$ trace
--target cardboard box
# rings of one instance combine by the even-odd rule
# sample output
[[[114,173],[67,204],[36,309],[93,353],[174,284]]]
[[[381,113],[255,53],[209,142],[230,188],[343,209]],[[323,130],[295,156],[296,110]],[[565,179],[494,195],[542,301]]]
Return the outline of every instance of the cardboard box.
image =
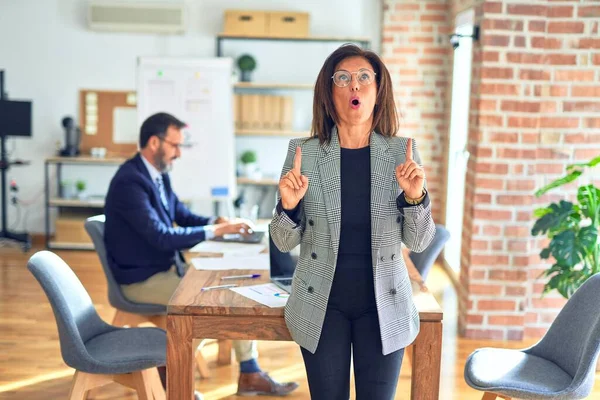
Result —
[[[224,30],[224,34],[230,35],[253,36],[263,37],[268,35],[267,30],[267,12],[263,11],[247,10],[249,11],[237,10],[226,10],[225,13]]]
[[[300,38],[305,38],[309,36],[309,14],[301,12],[293,12],[273,11],[268,13],[268,26],[267,33],[269,37]]]

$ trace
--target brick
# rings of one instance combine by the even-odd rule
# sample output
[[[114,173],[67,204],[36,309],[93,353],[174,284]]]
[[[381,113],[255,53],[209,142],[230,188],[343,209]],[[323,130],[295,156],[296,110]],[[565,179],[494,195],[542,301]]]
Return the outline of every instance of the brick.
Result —
[[[592,38],[585,38],[579,40],[577,48],[582,49],[600,49],[600,39]]]
[[[582,133],[568,133],[570,134],[565,134],[564,139],[565,137],[565,143],[570,144],[585,143],[588,135],[586,135]]]
[[[483,39],[482,43],[486,46],[506,47],[508,46],[510,42],[510,36],[500,35],[487,34],[483,36]]]
[[[571,55],[567,54],[547,54],[549,55],[545,55],[546,62],[552,65],[576,65],[577,63],[577,59],[576,55],[572,54]]]
[[[533,200],[531,196],[525,195],[527,196],[509,195],[498,195],[496,199],[498,205],[512,205],[516,206],[523,205],[528,205],[532,204]]]
[[[492,241],[491,246],[492,244],[492,250],[497,251],[504,250],[505,246],[504,245],[504,241],[502,240],[494,240],[496,241]]]
[[[513,72],[514,72],[512,68],[505,68],[489,67],[485,67],[487,68],[482,68],[481,73],[482,78],[495,79],[513,79]]]
[[[519,95],[519,86],[514,84],[487,83],[483,83],[479,85],[480,93],[482,94],[505,95]]]
[[[551,34],[554,33],[567,33],[565,34],[575,33],[579,34],[584,33],[584,23],[577,21],[562,21],[560,22],[554,21],[548,23],[547,32]]]
[[[495,51],[488,51],[486,47],[486,51],[481,52],[482,61],[487,62],[498,62],[499,60],[499,52]]]
[[[476,203],[483,204],[481,203],[487,204],[491,204],[491,194],[476,194],[473,201]]]
[[[517,221],[522,222],[530,221],[531,219],[531,215],[530,211],[518,211],[517,214]]]
[[[396,4],[395,6],[395,10],[398,11],[415,11],[420,10],[420,5],[418,4],[408,4],[405,3],[401,4]]]
[[[525,320],[526,324],[534,324],[538,323],[538,313],[534,312],[527,312],[525,315]]]
[[[538,113],[540,110],[540,102],[517,101],[509,100],[503,100],[501,103],[501,111],[512,111],[521,112]]]
[[[502,228],[500,226],[490,225],[485,225],[483,228],[483,234],[487,236],[499,236],[501,233],[502,232]]]
[[[548,8],[547,16],[550,18],[569,18],[573,16],[574,12],[574,7],[572,6],[552,6]]]
[[[419,36],[421,37],[416,36],[413,36],[409,37],[409,43],[432,43],[435,41],[434,40],[433,36]]]
[[[545,117],[540,119],[540,126],[543,128],[577,128],[579,125],[579,118],[569,118],[559,117],[555,118]]]
[[[384,32],[387,33],[392,33],[401,32],[406,33],[411,31],[411,30],[410,26],[406,25],[399,25],[389,26],[389,25],[384,28]]]
[[[516,267],[525,267],[529,265],[529,257],[525,256],[513,256],[512,259],[512,265]]]
[[[492,143],[517,143],[519,138],[518,133],[492,133],[490,136],[489,141]],[[508,172],[508,165],[504,165],[506,168],[506,172],[493,172],[496,173],[504,173]]]
[[[538,174],[561,174],[565,172],[565,168],[563,164],[540,163],[540,164],[535,165],[535,172]]]
[[[555,320],[557,315],[558,315],[558,312],[553,312],[555,313],[549,312],[550,313],[546,312],[547,313],[540,313],[540,322],[546,324],[550,324]]]
[[[545,96],[558,97],[568,97],[568,90],[569,90],[568,86],[558,85],[536,85],[534,88],[534,92],[535,96],[540,96],[547,97]]]
[[[574,159],[580,160],[584,160],[586,161],[591,159],[597,157],[600,152],[600,150],[596,148],[597,149],[579,149],[575,150],[574,157]]]
[[[488,266],[501,265],[509,265],[509,255],[482,255],[474,254],[470,256],[472,265]]]
[[[539,118],[533,117],[512,117],[512,116],[508,118],[508,127],[521,128],[537,128],[539,125]]]
[[[497,109],[497,102],[496,100],[484,99],[474,99],[473,102],[473,106],[481,111],[496,111]]]
[[[530,32],[545,32],[546,30],[546,22],[544,21],[535,21],[535,20],[529,22],[528,29]]]
[[[554,80],[559,81],[567,81],[571,82],[584,81],[595,81],[595,75],[596,71],[592,70],[577,70],[568,69],[564,70],[554,70]]]
[[[482,177],[477,177],[475,182],[475,186],[478,188],[485,189],[502,190],[504,187],[504,180],[498,179],[494,179]]]
[[[600,65],[600,54],[594,54],[593,57],[593,64],[596,65]]]
[[[600,16],[600,7],[599,5],[591,6],[584,6],[580,5],[578,9],[578,17],[589,18],[599,18]]]
[[[425,9],[431,11],[445,11],[443,12],[449,11],[449,7],[448,4],[444,3],[440,4],[436,3],[427,3]]]
[[[522,133],[520,134],[521,138],[521,142],[525,144],[539,143],[539,135],[536,133]],[[521,168],[524,166],[520,165],[519,166],[515,166]]]
[[[494,325],[499,326],[497,325],[504,326],[520,326],[524,325],[524,320],[525,320],[524,316],[512,315],[488,315],[488,324],[493,326]]]
[[[522,341],[524,336],[524,334],[523,330],[509,329],[507,332],[507,334],[506,339],[509,340]]]
[[[420,16],[420,21],[425,22],[446,22],[447,18],[445,14],[424,14]]]
[[[500,329],[485,329],[467,328],[465,331],[465,337],[469,339],[481,339],[500,340],[504,339],[504,331]]]
[[[547,331],[547,328],[533,327],[526,327],[524,333],[524,338],[540,338],[544,336]]]
[[[505,289],[505,295],[510,296],[524,296],[527,292],[525,287],[519,286],[506,286]]]
[[[558,109],[557,104],[556,102],[552,101],[545,101],[541,103],[540,112],[545,113],[556,113]]]
[[[488,295],[501,296],[503,287],[497,284],[473,284],[468,286],[468,290],[469,294],[473,295]]]
[[[473,269],[469,270],[469,277],[474,280],[482,280],[486,278],[486,272],[481,270],[471,270]]]
[[[508,237],[530,237],[530,232],[528,227],[526,226],[506,226],[504,229],[504,234]]]
[[[544,70],[521,69],[519,75],[519,79],[524,80],[550,80],[551,76],[550,71]]]
[[[544,64],[544,55],[540,54],[524,53],[519,53],[511,52],[507,54],[507,61],[512,63],[535,64]]]
[[[413,46],[409,47],[394,47],[394,49],[392,51],[393,54],[417,54],[419,49],[416,47]]]
[[[555,38],[537,37],[532,37],[530,40],[532,48],[549,49],[561,49],[563,46],[563,40]]]
[[[540,298],[531,298],[531,307],[537,309],[559,309],[563,307],[567,300],[561,297],[557,298],[547,297],[542,299]]]
[[[563,110],[566,112],[593,112],[600,113],[600,101],[596,102],[563,102]]]
[[[487,250],[489,247],[489,242],[485,240],[472,240],[470,244],[471,246],[470,245],[471,250]]]
[[[516,301],[512,300],[477,300],[477,310],[482,311],[500,310],[505,311],[516,311]]]
[[[527,179],[511,179],[507,181],[507,190],[512,191],[532,191],[536,189],[537,185],[535,180]]]
[[[479,325],[483,324],[484,316],[485,315],[479,314],[468,314],[466,318],[466,322],[469,324],[474,324]]]
[[[491,30],[507,30],[513,32],[518,31],[522,31],[524,26],[524,22],[519,20],[499,19],[495,19],[489,18],[483,20],[482,27],[484,31]]]
[[[496,127],[503,126],[504,124],[502,115],[489,115],[479,114],[478,122],[479,126],[484,127]]]
[[[526,42],[526,38],[523,36],[515,36],[513,40],[513,43],[514,47],[525,47],[527,46]]]
[[[503,12],[502,7],[503,9],[503,5],[502,2],[495,2],[485,1],[483,5],[483,12],[487,14],[497,13],[501,13]]]
[[[513,4],[507,4],[507,13],[510,14],[520,15],[527,16],[545,16],[546,14],[547,7],[542,5]]]
[[[584,127],[587,128],[600,128],[600,118],[585,118],[583,122]]]
[[[390,20],[393,22],[408,22],[416,20],[415,15],[416,14],[406,13],[399,13],[401,14],[397,14],[391,15]]]
[[[489,271],[489,280],[498,280],[516,282],[523,282],[527,280],[527,272],[525,271],[510,269],[512,270],[503,270],[496,269]]]
[[[491,221],[507,221],[511,220],[512,215],[512,211],[500,210],[476,209],[473,214],[473,217],[480,220]]]

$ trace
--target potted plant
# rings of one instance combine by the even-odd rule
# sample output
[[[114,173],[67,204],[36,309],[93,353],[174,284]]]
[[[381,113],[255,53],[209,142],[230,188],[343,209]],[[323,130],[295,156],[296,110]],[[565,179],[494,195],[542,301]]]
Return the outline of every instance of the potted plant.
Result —
[[[568,298],[591,276],[600,272],[600,243],[598,239],[598,232],[600,228],[600,189],[592,184],[583,184],[578,187],[576,204],[563,200],[535,210],[534,215],[537,219],[531,231],[533,235],[546,235],[550,240],[549,245],[541,251],[540,257],[544,259],[554,258],[553,265],[542,275],[549,279],[544,288],[544,294],[555,289],[564,297]],[[538,197],[553,189],[577,180],[583,173],[586,168],[593,168],[600,163],[600,155],[586,163],[575,164],[567,166],[567,175],[554,181],[534,193]]]
[[[240,159],[242,166],[242,175],[251,178],[255,176],[258,170],[257,157],[256,152],[252,150],[247,150],[242,153]]]
[[[246,54],[239,57],[237,61],[238,66],[241,71],[241,82],[251,82],[251,73],[256,67],[256,63],[255,59],[251,56]]]
[[[82,180],[79,180],[76,182],[76,186],[77,192],[79,199],[83,199],[85,196],[86,182]]]

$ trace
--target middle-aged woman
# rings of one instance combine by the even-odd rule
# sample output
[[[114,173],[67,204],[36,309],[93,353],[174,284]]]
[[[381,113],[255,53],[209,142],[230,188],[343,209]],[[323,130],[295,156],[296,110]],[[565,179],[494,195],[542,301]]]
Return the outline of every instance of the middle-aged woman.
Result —
[[[435,229],[422,166],[413,140],[397,136],[398,121],[389,72],[377,54],[352,45],[343,45],[327,58],[317,78],[314,95],[312,133],[311,138],[291,140],[279,185],[278,202],[270,228],[272,240],[280,251],[288,252],[300,244],[300,255],[293,278],[291,293],[285,309],[286,323],[294,340],[300,345],[305,364],[312,400],[349,400],[350,361],[353,357],[357,399],[387,400],[394,397],[405,347],[413,342],[419,331],[419,316],[413,301],[410,281],[402,255],[401,244],[416,252],[424,251],[434,237]]]

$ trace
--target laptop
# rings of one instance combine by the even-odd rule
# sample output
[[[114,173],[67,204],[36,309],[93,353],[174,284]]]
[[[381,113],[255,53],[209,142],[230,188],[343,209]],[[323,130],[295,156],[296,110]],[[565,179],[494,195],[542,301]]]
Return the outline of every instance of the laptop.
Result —
[[[265,232],[261,231],[254,231],[250,234],[245,235],[241,234],[226,234],[219,237],[215,237],[211,240],[215,241],[224,242],[240,243],[255,244],[261,243],[264,237]]]
[[[274,244],[270,236],[269,237],[269,252],[270,272],[271,282],[278,286],[280,288],[289,293],[291,292],[292,279],[297,262],[297,257],[289,253],[282,253]]]

